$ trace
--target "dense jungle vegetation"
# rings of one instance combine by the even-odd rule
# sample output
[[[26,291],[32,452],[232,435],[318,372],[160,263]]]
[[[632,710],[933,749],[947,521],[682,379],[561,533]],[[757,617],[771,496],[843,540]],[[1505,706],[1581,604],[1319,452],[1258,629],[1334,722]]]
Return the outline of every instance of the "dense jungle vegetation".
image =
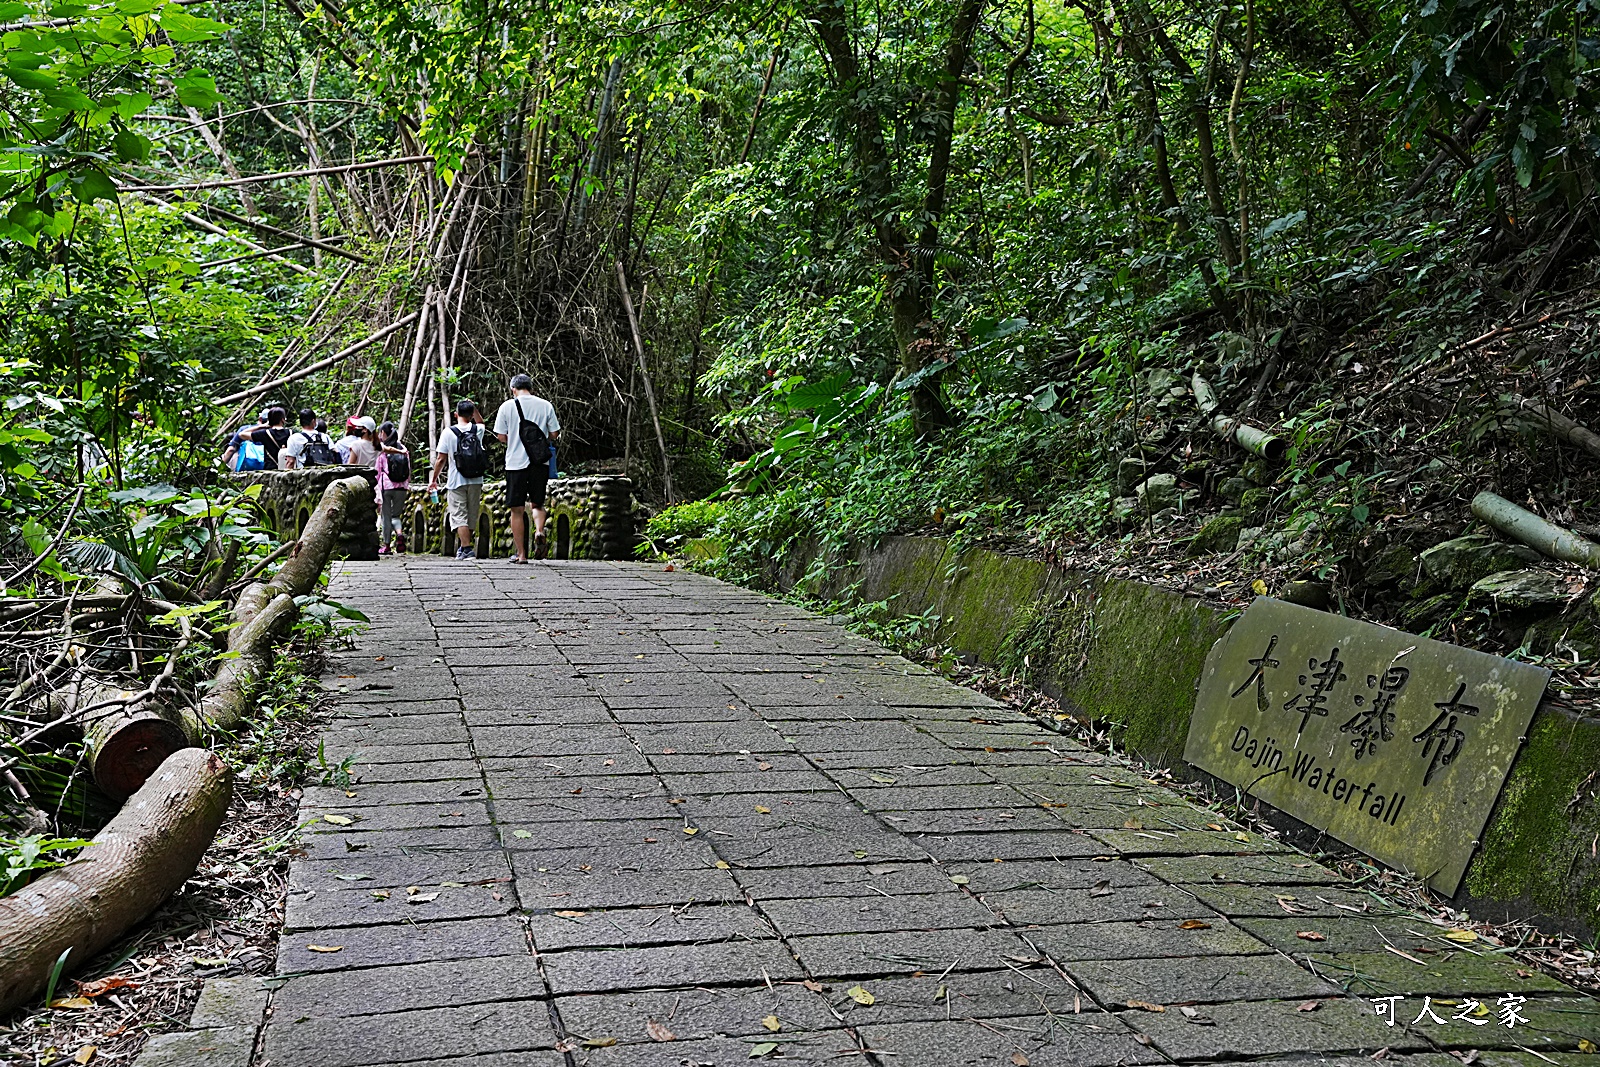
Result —
[[[1205,587],[1222,599],[1305,579],[1347,610],[1550,661],[1580,687],[1594,667],[1585,571],[1546,565],[1528,596],[1558,624],[1536,632],[1474,600],[1454,578],[1414,567],[1416,552],[1467,530],[1473,493],[1489,488],[1565,526],[1600,521],[1592,457],[1552,434],[1549,414],[1600,421],[1594,315],[1600,16],[1589,0],[1299,0],[1058,0],[608,4],[366,0],[4,0],[0,94],[0,477],[8,630],[0,734],[9,799],[60,797],[74,769],[28,754],[42,714],[29,701],[91,672],[192,689],[215,649],[188,636],[270,544],[220,473],[226,435],[268,404],[395,420],[418,451],[458,397],[498,402],[508,374],[525,369],[562,415],[568,472],[627,471],[657,515],[647,550],[679,551],[695,538],[721,573],[757,582],[793,547],[927,528]],[[1261,460],[1215,433],[1193,395],[1198,373],[1222,412],[1287,444],[1281,460]],[[74,654],[73,620],[108,575],[132,593],[96,605],[94,656]]]

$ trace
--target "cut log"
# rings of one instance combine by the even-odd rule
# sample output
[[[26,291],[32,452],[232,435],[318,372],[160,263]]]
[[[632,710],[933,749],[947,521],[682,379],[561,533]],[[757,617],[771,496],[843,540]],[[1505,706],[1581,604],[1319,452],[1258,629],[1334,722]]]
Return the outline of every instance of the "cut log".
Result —
[[[1485,491],[1475,495],[1471,505],[1474,515],[1497,530],[1550,558],[1600,570],[1600,546],[1569,530],[1561,528],[1493,493]]]
[[[178,715],[146,699],[133,705],[130,710],[119,710],[96,718],[85,726],[85,750],[90,770],[97,785],[113,798],[125,798],[137,791],[165,760],[174,753],[193,744]],[[90,704],[113,696],[134,701],[139,694],[133,691],[102,690],[90,695]]]
[[[206,750],[187,749],[171,755],[72,864],[46,873],[16,893],[0,899],[0,1015],[35,997],[44,987],[57,959],[67,952],[66,970],[83,966],[149,914],[191,875],[222,821],[231,793],[230,773],[220,759]]]

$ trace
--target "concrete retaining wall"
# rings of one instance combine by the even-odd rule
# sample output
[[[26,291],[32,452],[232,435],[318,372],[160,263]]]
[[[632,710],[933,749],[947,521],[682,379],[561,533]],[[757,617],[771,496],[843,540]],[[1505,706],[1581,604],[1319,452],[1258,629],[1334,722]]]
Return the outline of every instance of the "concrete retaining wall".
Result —
[[[1188,780],[1201,774],[1181,760],[1195,693],[1207,652],[1238,612],[1142,583],[1058,570],[1043,562],[979,549],[955,552],[943,538],[895,537],[822,568],[824,592],[836,595],[856,582],[865,601],[889,600],[896,613],[940,615],[939,640],[957,652],[1017,674],[1087,715],[1112,724],[1131,752]],[[1545,926],[1600,932],[1600,862],[1593,843],[1600,839],[1600,721],[1542,706],[1531,727],[1456,902],[1482,918],[1535,917]],[[800,558],[784,570],[789,580],[817,565]]]

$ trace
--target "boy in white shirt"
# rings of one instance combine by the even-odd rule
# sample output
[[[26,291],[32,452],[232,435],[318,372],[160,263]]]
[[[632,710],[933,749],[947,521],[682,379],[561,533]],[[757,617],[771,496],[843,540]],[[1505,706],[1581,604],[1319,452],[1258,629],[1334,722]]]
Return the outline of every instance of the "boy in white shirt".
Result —
[[[488,458],[481,418],[475,403],[463,399],[457,405],[455,426],[445,429],[436,444],[429,491],[437,492],[440,474],[448,462],[447,507],[450,523],[458,538],[457,559],[476,559],[472,535],[481,506],[483,482],[488,468]]]

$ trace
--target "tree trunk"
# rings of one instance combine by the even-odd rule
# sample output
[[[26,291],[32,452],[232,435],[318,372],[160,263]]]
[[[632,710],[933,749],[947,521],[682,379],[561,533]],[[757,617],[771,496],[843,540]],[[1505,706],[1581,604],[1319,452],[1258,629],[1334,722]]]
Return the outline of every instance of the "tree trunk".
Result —
[[[0,1013],[7,1013],[42,991],[57,960],[67,953],[65,971],[82,967],[155,909],[191,875],[220,825],[231,794],[231,776],[220,758],[204,749],[186,749],[170,756],[72,864],[45,874],[13,895],[0,899]]]

